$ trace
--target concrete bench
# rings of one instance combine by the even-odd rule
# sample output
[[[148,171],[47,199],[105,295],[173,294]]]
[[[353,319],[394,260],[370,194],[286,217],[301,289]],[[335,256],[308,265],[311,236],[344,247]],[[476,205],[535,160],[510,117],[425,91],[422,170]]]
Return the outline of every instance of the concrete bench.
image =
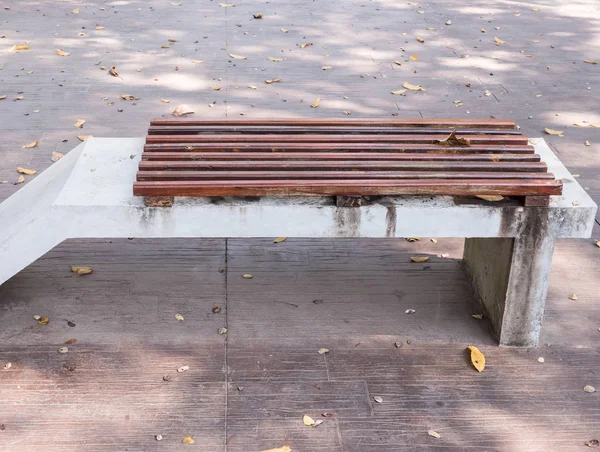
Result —
[[[134,195],[132,190],[145,144],[145,138],[91,138],[81,144],[2,203],[0,209],[0,285],[64,240],[74,238],[276,237],[456,237],[465,238],[464,261],[474,287],[501,346],[537,346],[541,327],[554,245],[557,238],[590,237],[597,207],[542,139],[533,139],[535,152],[563,185],[561,196],[551,196],[547,207],[524,207],[522,200],[510,198],[497,202],[489,202],[473,197],[434,195],[379,196],[363,200],[361,207],[339,207],[332,196],[202,197],[175,197],[172,207],[147,207],[143,197]]]

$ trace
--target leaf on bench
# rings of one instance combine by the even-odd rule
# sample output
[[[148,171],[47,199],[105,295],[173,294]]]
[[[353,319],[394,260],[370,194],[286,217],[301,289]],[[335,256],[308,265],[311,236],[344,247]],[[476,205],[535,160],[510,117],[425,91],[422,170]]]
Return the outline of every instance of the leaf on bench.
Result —
[[[457,138],[456,135],[456,130],[453,130],[447,137],[441,140],[437,140],[436,143],[439,144],[450,146],[470,146],[470,140],[466,138]]]
[[[477,370],[478,372],[482,372],[484,370],[486,362],[485,357],[479,350],[476,346],[469,345],[467,348],[470,352],[470,358],[473,365]]]

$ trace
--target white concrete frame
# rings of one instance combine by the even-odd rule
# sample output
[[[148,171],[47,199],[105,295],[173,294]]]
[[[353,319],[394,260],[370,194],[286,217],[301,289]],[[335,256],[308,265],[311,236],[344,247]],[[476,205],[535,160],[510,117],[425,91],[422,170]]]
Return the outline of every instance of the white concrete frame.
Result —
[[[143,148],[144,138],[92,138],[85,141],[6,200],[0,206],[0,285],[64,240],[71,238],[101,238],[136,237],[145,238],[196,237],[405,237],[414,236],[467,238],[464,261],[501,344],[526,346],[537,344],[542,317],[554,240],[565,237],[590,237],[597,209],[596,205],[541,138],[534,140],[536,151],[548,165],[551,172],[564,181],[564,194],[552,198],[549,208],[525,208],[512,201],[493,203],[477,200],[458,202],[450,196],[405,196],[374,199],[359,208],[336,207],[333,198],[311,197],[245,199],[235,198],[176,198],[173,208],[146,208],[142,197],[133,196],[132,187]]]

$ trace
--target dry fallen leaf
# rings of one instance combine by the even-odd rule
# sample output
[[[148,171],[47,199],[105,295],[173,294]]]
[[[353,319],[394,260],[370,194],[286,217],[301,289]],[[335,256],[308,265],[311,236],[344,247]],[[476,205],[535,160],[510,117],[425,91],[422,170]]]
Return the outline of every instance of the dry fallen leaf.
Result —
[[[585,147],[586,146],[591,146],[590,142],[587,140],[584,142]]]
[[[441,438],[441,435],[435,431],[431,430],[427,431],[428,435],[438,439]]]
[[[305,48],[312,45],[312,43],[310,42],[306,42],[302,44],[301,43],[300,48]]]
[[[478,371],[478,372],[482,372],[484,370],[486,362],[485,357],[479,350],[476,346],[469,345],[467,348],[470,352],[470,358],[473,365]]]
[[[2,95],[1,97],[0,95],[0,100],[6,99],[7,96],[6,95]]]
[[[175,2],[174,2],[169,3],[173,6],[181,6],[182,4],[183,3]]]
[[[315,420],[309,416],[308,415],[304,415],[303,418],[303,422],[305,426],[314,426],[315,424]]]
[[[406,93],[407,90],[405,89],[400,89],[402,90],[397,90],[391,91],[392,94],[397,95],[401,95],[405,93]]]
[[[77,136],[78,139],[82,142],[87,140],[88,139],[93,138],[93,136],[91,135],[87,135],[83,136],[83,135],[81,136]]]
[[[29,50],[29,47],[26,45],[15,45],[11,47],[10,51],[20,51]]]
[[[65,341],[65,344],[70,345],[77,342],[77,339],[75,338],[70,338]]]
[[[258,88],[254,85],[248,85],[249,88],[253,90],[254,90]]]
[[[195,64],[199,64],[204,63],[204,60],[191,60],[191,62]]]
[[[170,103],[170,100],[166,99],[161,99],[161,102],[166,103]]]
[[[221,307],[219,306],[217,306],[212,309],[212,311],[215,315],[216,314],[220,312],[221,312]]]
[[[318,353],[322,355],[325,354],[329,353],[329,349],[325,348],[320,348],[318,351]]]
[[[25,182],[25,179],[23,175],[19,176],[17,180],[17,184],[21,184]]]
[[[564,133],[564,131],[555,130],[545,127],[544,130],[546,134],[560,136],[562,137]]]
[[[55,51],[57,55],[62,56],[69,56],[70,54],[70,52],[66,52],[62,50],[58,49],[55,50]]]
[[[17,172],[21,174],[30,175],[35,175],[37,172],[37,170],[33,170],[20,167],[17,167]]]
[[[375,396],[374,395],[373,400],[378,403],[383,403],[383,398],[379,396]]]
[[[253,277],[253,275],[251,274],[244,274],[243,273],[242,278],[247,279],[252,279]]]
[[[189,435],[185,437],[182,442],[185,445],[190,445],[195,443],[195,439],[190,435]]]
[[[598,448],[600,445],[600,441],[596,439],[591,439],[593,440],[586,441],[584,444],[587,446],[591,448]]]
[[[116,67],[114,66],[112,66],[109,70],[110,75],[115,76],[113,77],[118,77],[121,75],[116,71]]]
[[[423,43],[426,41],[421,37],[416,37],[416,40],[421,43]]]
[[[238,55],[230,53],[229,56],[234,59],[247,59],[247,57],[245,56]]]
[[[317,98],[310,106],[313,108],[317,108],[319,106],[320,102],[320,98]]]
[[[286,237],[279,237],[274,240],[274,243],[280,243],[285,241],[286,239]]]
[[[538,357],[537,361],[540,363],[544,363],[545,361],[546,360],[542,357]]]
[[[76,128],[81,128],[86,122],[86,120],[84,119],[79,119],[72,125]]]
[[[77,274],[78,275],[85,275],[90,274],[93,272],[93,268],[85,266],[71,266],[71,271]]]
[[[39,141],[36,141],[29,143],[21,147],[24,149],[29,149],[37,147],[39,143]]]
[[[576,294],[571,294],[573,295],[568,296],[568,299],[574,301],[578,300],[578,298]]]
[[[412,314],[416,313],[416,310],[414,309],[408,309],[404,312],[407,314]]]
[[[291,447],[287,446],[284,446],[276,448],[260,451],[263,452],[292,452],[292,451]]]
[[[73,11],[72,9],[72,14],[77,14],[81,11],[78,9],[74,9]]]
[[[414,256],[410,257],[410,259],[411,261],[417,263],[421,263],[425,262],[429,260],[429,257],[427,256]]]
[[[263,18],[263,14],[261,13],[257,13],[259,14],[255,14],[252,16],[256,19],[260,19]]]
[[[280,31],[284,33],[288,33],[288,30],[284,28],[281,28]]]
[[[399,65],[397,66],[402,66],[402,63],[400,61],[396,60],[394,60],[394,64]]]
[[[322,70],[328,70],[334,68],[331,66],[322,66]]]
[[[280,78],[275,78],[277,79],[265,80],[266,85],[267,84],[277,83],[279,82],[283,79]]]
[[[97,30],[102,30],[106,28],[103,26],[99,26],[99,25],[94,28]]]
[[[178,117],[183,116],[190,115],[194,113],[192,109],[186,104],[183,104],[179,105],[173,110],[172,115]]]
[[[441,140],[437,140],[436,143],[439,144],[450,146],[470,146],[470,140],[467,138],[457,138],[456,135],[456,130],[453,130],[448,136]]]
[[[53,151],[51,155],[51,161],[54,162],[58,161],[59,160],[63,157],[64,157],[64,154],[56,151]]]
[[[224,7],[235,7],[235,4],[219,3],[219,6]]]
[[[41,317],[38,321],[37,323],[40,325],[47,325],[49,322],[49,318],[47,317]]]
[[[504,199],[504,197],[500,195],[476,195],[477,198],[487,201],[491,202],[495,202],[500,201]]]
[[[596,388],[590,385],[585,385],[587,386],[584,386],[583,390],[588,393],[592,393],[596,392]]]
[[[585,63],[592,64],[594,65],[598,64],[596,61],[590,60],[584,60]]]
[[[184,321],[184,316],[178,313],[176,314],[175,315],[175,319],[179,321]]]
[[[351,112],[346,110],[345,110],[342,112],[346,115],[351,115]]]
[[[285,58],[268,57],[268,61],[269,60],[273,62],[280,62],[285,60]]]
[[[505,44],[505,41],[502,40],[497,37],[494,37],[494,40],[497,46],[504,44]]]
[[[3,368],[4,370],[8,370],[12,367],[12,363],[11,362],[7,362],[4,366]]]
[[[218,334],[221,335],[225,335],[227,333],[228,329],[226,327],[222,327],[218,329]]]
[[[58,349],[58,352],[62,354],[64,354],[68,352],[69,351],[68,347],[62,347]]]
[[[472,314],[471,316],[474,318],[478,320],[482,320],[483,318],[483,314]]]
[[[177,370],[178,373],[182,373],[187,371],[191,368],[189,366],[185,365],[180,367]]]
[[[211,89],[216,91],[220,91],[221,89],[221,87],[216,85],[212,86],[211,85]]]
[[[414,53],[416,54],[414,54],[409,57],[410,59],[410,60],[414,61],[418,61],[418,54]]]
[[[412,91],[424,91],[426,90],[419,85],[414,85],[410,83],[406,82],[404,82],[403,85],[403,87]]]

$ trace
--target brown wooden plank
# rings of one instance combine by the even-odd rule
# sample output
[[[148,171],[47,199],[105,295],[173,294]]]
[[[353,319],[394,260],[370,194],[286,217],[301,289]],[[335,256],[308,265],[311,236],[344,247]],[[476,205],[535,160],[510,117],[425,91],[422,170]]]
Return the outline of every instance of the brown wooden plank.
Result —
[[[247,161],[141,161],[138,168],[142,171],[189,170],[210,170],[214,171],[223,170],[260,170],[264,171],[273,170],[287,171],[304,170],[373,170],[436,171],[494,171],[547,172],[547,165],[543,162],[468,162],[406,161],[402,162],[394,161],[355,161],[351,162],[339,161]]]
[[[197,160],[258,160],[262,161],[271,160],[279,161],[286,160],[307,160],[322,161],[327,160],[338,161],[373,160],[414,161],[519,161],[540,161],[540,157],[536,155],[488,154],[476,154],[460,153],[448,154],[416,153],[400,154],[390,153],[281,153],[237,152],[223,153],[207,152],[151,152],[142,154],[142,160],[176,161]]]
[[[364,143],[368,142],[379,143],[433,144],[446,138],[446,134],[418,135],[374,135],[370,134],[358,135],[345,135],[337,136],[312,134],[308,135],[273,134],[253,135],[218,134],[216,135],[150,135],[146,137],[146,143],[182,143],[237,142],[241,143],[248,142],[279,143]],[[528,138],[523,136],[501,135],[491,136],[467,134],[457,134],[457,138],[468,138],[472,144],[494,144],[499,145],[503,144],[528,145]]]
[[[405,127],[401,128],[393,127],[377,127],[348,125],[330,126],[284,126],[264,124],[260,125],[230,125],[216,126],[212,125],[192,126],[179,125],[165,126],[151,126],[148,131],[148,135],[186,135],[211,133],[215,134],[224,133],[267,134],[304,134],[308,133],[323,134],[344,134],[349,133],[370,134],[397,134],[401,135],[412,134],[448,134],[453,128],[427,127]],[[496,135],[504,134],[521,135],[520,131],[516,129],[486,128],[460,128],[462,134],[473,134]]]
[[[157,118],[151,120],[151,126],[170,126],[175,125],[198,126],[260,126],[266,123],[279,126],[336,126],[351,125],[369,127],[377,126],[400,127],[437,127],[442,126],[450,128],[475,128],[482,127],[487,128],[492,127],[508,129],[516,128],[514,121],[494,119],[477,120],[469,119],[430,119],[418,118],[412,119],[378,118],[369,119],[351,118],[344,119],[334,118],[312,119],[303,118],[273,119],[266,120],[262,119],[185,119]]]
[[[425,180],[411,179],[405,180],[389,179],[383,180],[359,179],[357,180],[287,180],[283,181],[275,180],[256,181],[252,180],[224,181],[153,181],[134,183],[134,194],[144,196],[265,196],[269,195],[286,196],[304,196],[308,195],[329,196],[343,195],[354,196],[401,195],[480,195],[478,194],[512,196],[557,195],[561,193],[562,181],[538,179],[519,180],[515,179],[485,180],[478,179],[460,180]]]
[[[343,151],[348,152],[388,152],[421,153],[425,152],[450,153],[454,152],[467,153],[491,153],[532,154],[536,151],[532,145],[484,145],[458,146],[460,147],[431,144],[355,143],[230,143],[220,142],[218,143],[171,143],[145,144],[144,152],[241,152],[318,152],[322,153]]]
[[[281,179],[405,179],[554,179],[554,175],[550,173],[520,172],[464,172],[430,171],[426,172],[412,171],[248,171],[240,170],[238,171],[138,171],[137,176],[138,181],[200,180],[258,180]]]

